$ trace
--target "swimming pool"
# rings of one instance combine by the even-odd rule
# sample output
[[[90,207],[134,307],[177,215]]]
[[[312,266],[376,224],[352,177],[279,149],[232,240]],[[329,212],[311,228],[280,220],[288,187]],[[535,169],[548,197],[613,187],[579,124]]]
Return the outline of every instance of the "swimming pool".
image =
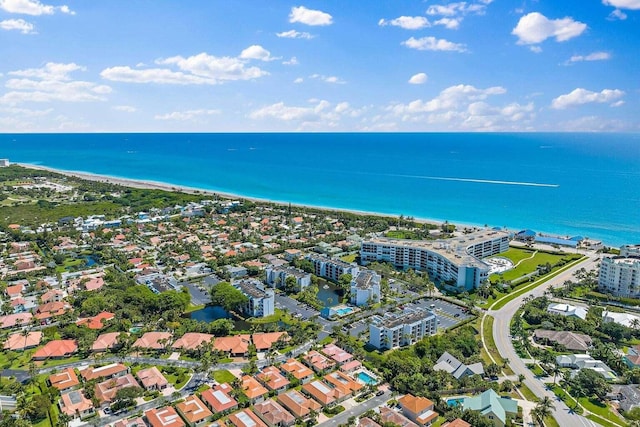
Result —
[[[455,398],[453,399],[448,399],[446,402],[448,406],[452,407],[456,407],[461,405],[464,400],[464,398]]]
[[[345,316],[353,312],[354,311],[353,308],[349,307],[342,307],[344,308],[339,308],[335,310],[336,314],[342,317],[343,316]]]
[[[364,383],[368,385],[374,385],[377,383],[377,379],[373,377],[366,372],[362,371],[357,374],[358,379]]]

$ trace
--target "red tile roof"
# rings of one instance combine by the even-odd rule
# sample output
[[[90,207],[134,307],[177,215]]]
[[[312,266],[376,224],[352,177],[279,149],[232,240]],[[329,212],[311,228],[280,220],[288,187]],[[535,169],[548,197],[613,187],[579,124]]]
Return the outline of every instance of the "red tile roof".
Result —
[[[49,358],[58,358],[67,357],[76,352],[78,348],[77,344],[75,340],[54,340],[49,342],[35,352],[32,356],[32,360],[43,360]]]

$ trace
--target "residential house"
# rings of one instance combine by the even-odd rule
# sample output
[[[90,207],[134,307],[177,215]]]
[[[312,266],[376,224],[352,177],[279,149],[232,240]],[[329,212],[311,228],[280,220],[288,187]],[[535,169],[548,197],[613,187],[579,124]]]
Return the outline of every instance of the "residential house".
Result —
[[[253,344],[258,352],[268,351],[278,340],[286,340],[289,338],[287,332],[271,332],[269,333],[256,333],[251,336]]]
[[[248,409],[243,410],[232,414],[227,419],[236,427],[267,427],[267,425],[256,415]]]
[[[201,398],[213,413],[228,413],[238,408],[238,402],[230,395],[233,389],[230,385],[225,383],[226,384],[219,384],[210,389],[208,389],[202,392]]]
[[[314,399],[324,407],[333,405],[337,402],[344,400],[348,396],[339,389],[333,388],[323,381],[315,380],[302,386],[302,391],[306,394]]]
[[[159,351],[163,351],[167,348],[170,342],[172,337],[171,333],[167,332],[147,332],[141,337],[137,339],[133,345],[133,348],[152,350]]]
[[[622,357],[625,362],[631,369],[640,367],[640,345],[635,345],[627,349],[626,354]]]
[[[357,427],[381,427],[381,426],[370,418],[366,417],[360,417],[358,421]]]
[[[547,308],[547,312],[553,314],[585,320],[587,315],[587,308],[579,307],[564,303],[551,303]]]
[[[405,395],[397,401],[399,403],[404,415],[417,424],[421,426],[430,426],[438,418],[439,414],[434,411],[434,403],[429,399],[422,397],[417,397],[410,394]]]
[[[107,333],[104,333],[98,336],[94,342],[91,349],[92,352],[104,352],[115,349],[119,344],[118,340],[121,333],[119,332],[111,332]]]
[[[292,426],[295,422],[295,417],[279,404],[275,401],[270,399],[263,402],[256,404],[253,409],[256,414],[270,427],[287,427]]]
[[[319,403],[312,399],[306,397],[298,391],[293,389],[279,395],[278,394],[277,400],[280,404],[290,411],[296,418],[304,419],[309,415],[311,411],[318,412],[322,407]]]
[[[588,335],[565,331],[559,331],[536,329],[534,332],[533,338],[536,342],[547,345],[551,345],[558,344],[570,351],[586,352],[592,345],[592,339]]]
[[[517,402],[509,398],[501,398],[493,389],[489,389],[478,396],[464,398],[461,404],[462,410],[471,410],[479,412],[485,418],[493,422],[496,427],[503,427],[507,424],[507,420],[516,416],[518,411]]]
[[[147,427],[146,423],[144,421],[141,417],[136,417],[136,418],[120,420],[114,423],[112,427]]]
[[[36,361],[50,359],[57,359],[69,357],[78,350],[78,346],[76,340],[54,340],[47,343],[32,355],[32,360]]]
[[[279,369],[273,366],[269,366],[256,375],[256,377],[268,390],[277,392],[278,394],[286,391],[290,384],[290,381],[284,376],[280,373]]]
[[[242,383],[242,390],[249,400],[250,400],[251,404],[255,404],[264,400],[265,396],[268,394],[268,390],[264,387],[254,378],[245,374],[241,379]]]
[[[118,390],[130,387],[141,387],[131,374],[126,374],[126,375],[109,379],[100,383],[96,384],[95,393],[96,398],[100,401],[101,404],[110,403],[114,400]]]
[[[314,376],[314,372],[296,359],[291,358],[282,364],[280,368],[283,373],[288,374],[292,376],[298,380],[303,384],[305,384],[312,380]]]
[[[233,357],[245,357],[248,353],[251,335],[243,334],[240,335],[237,335],[225,337],[216,337],[214,340],[214,349],[228,354]]]
[[[36,347],[40,344],[42,337],[42,331],[31,331],[24,335],[21,333],[16,333],[9,335],[7,339],[4,344],[4,350],[20,351]]]
[[[113,363],[98,367],[88,367],[79,371],[81,376],[83,377],[84,381],[90,381],[96,379],[107,379],[124,376],[130,372],[129,367],[126,366],[120,363]]]
[[[151,409],[146,411],[144,415],[148,425],[151,427],[186,427],[186,425],[173,407],[169,406]]]
[[[379,411],[380,411],[380,418],[382,423],[385,424],[390,423],[402,427],[419,427],[418,425],[403,415],[387,407],[381,407]]]
[[[95,411],[92,401],[86,398],[83,393],[83,390],[74,390],[61,395],[58,405],[61,412],[73,419],[78,418],[82,419],[93,415]]]
[[[157,367],[153,366],[153,367],[145,369],[138,371],[136,375],[142,384],[145,390],[149,391],[154,390],[161,391],[165,389],[169,386],[169,382],[160,371]]]
[[[340,368],[341,371],[347,373],[352,373],[362,367],[362,363],[360,361],[356,360],[351,360],[351,361],[344,363]]]
[[[640,390],[638,385],[612,385],[612,391],[607,396],[610,400],[614,400],[616,401],[619,412],[628,412],[636,408],[640,407]]]
[[[344,373],[340,371],[335,371],[324,376],[323,378],[324,382],[328,384],[333,388],[339,391],[342,396],[348,397],[354,395],[364,387],[362,384],[354,380],[350,377]]]
[[[50,375],[47,381],[50,386],[56,388],[62,393],[72,389],[81,384],[73,368],[69,367],[61,371],[61,372]]]
[[[172,348],[177,350],[194,351],[198,349],[202,345],[206,343],[213,343],[214,336],[210,334],[198,333],[185,333],[182,337],[176,340],[172,347]]]
[[[106,326],[106,323],[114,318],[116,314],[104,311],[93,317],[80,319],[75,322],[79,326],[85,326],[93,330],[97,330],[101,329]]]
[[[35,316],[41,324],[50,324],[53,320],[53,318],[61,315],[67,312],[71,307],[69,304],[63,301],[55,302],[46,303],[41,305],[37,308]]]
[[[312,350],[303,356],[303,362],[317,373],[320,373],[331,370],[336,367],[336,363],[322,354],[314,350]]]
[[[565,368],[570,368],[575,369],[578,371],[582,369],[591,369],[595,371],[606,379],[612,381],[617,379],[617,374],[603,362],[599,360],[593,359],[590,355],[584,354],[573,354],[571,355],[560,355],[556,357],[556,362],[558,366]]]
[[[337,364],[341,365],[350,361],[353,360],[353,355],[352,355],[334,344],[329,344],[320,351],[325,355],[329,357],[334,360]]]
[[[446,422],[441,426],[444,427],[473,427],[473,426],[465,421],[459,418],[456,418],[456,419],[450,422]]]
[[[48,291],[41,295],[40,299],[43,304],[45,303],[56,302],[61,302],[64,298],[64,292],[60,290],[56,289],[53,289]]]
[[[22,313],[18,313],[0,316],[0,329],[3,329],[16,327],[29,325],[33,317],[32,313],[26,312]]]
[[[199,426],[204,424],[213,414],[198,397],[194,395],[190,395],[181,402],[176,405],[176,408],[178,412],[186,422],[189,427]]]
[[[458,380],[471,375],[484,375],[484,369],[481,363],[476,363],[469,365],[464,364],[448,352],[444,352],[433,367],[434,371],[445,371],[453,375]]]

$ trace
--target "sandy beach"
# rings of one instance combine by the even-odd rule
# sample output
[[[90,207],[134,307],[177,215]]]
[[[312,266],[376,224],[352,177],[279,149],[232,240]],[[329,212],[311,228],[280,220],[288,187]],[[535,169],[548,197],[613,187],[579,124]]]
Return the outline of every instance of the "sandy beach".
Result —
[[[25,163],[13,163],[16,165],[31,169],[48,171],[71,177],[74,177],[86,180],[113,184],[127,187],[143,189],[154,189],[168,191],[174,191],[195,194],[214,195],[231,200],[238,199],[250,200],[254,202],[271,203],[285,206],[289,205],[302,208],[308,208],[336,212],[334,211],[346,212],[359,215],[371,215],[385,217],[395,217],[395,215],[382,213],[340,208],[292,203],[286,201],[272,200],[243,196],[243,195],[184,186],[154,181],[123,178],[78,171],[74,171],[62,170],[45,166]],[[415,222],[433,224],[439,226],[443,224],[446,220],[441,220],[425,218],[414,218]],[[460,228],[483,228],[483,225],[466,224],[450,221],[448,222]]]

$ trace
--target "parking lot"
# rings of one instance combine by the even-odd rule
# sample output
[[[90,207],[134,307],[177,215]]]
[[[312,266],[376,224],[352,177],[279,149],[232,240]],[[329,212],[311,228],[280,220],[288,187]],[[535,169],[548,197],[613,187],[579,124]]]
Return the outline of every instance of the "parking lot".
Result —
[[[190,282],[185,282],[180,284],[188,288],[191,297],[191,301],[193,305],[205,305],[211,302],[210,296],[208,292],[206,287],[200,284],[188,283]]]

